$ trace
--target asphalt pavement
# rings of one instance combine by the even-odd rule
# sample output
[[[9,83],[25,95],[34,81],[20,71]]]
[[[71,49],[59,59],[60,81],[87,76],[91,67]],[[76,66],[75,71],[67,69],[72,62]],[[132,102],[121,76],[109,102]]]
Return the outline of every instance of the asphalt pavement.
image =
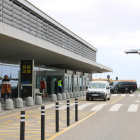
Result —
[[[140,92],[136,92],[133,94],[111,94],[111,100],[105,101],[101,100],[87,101],[86,100],[85,96],[78,99],[78,122],[75,122],[75,101],[73,98],[70,102],[70,126],[66,126],[66,120],[67,122],[66,113],[66,101],[60,102],[59,111],[60,115],[59,122],[60,125],[59,132],[55,132],[55,103],[48,102],[45,106],[45,128],[46,126],[45,134],[45,138],[48,140],[93,140],[140,140],[140,104]],[[11,113],[10,115],[1,117],[0,120],[0,140],[20,140],[20,112],[16,113]],[[41,134],[41,111],[39,106],[38,108],[31,109],[26,111],[25,118],[26,122],[25,127],[25,140],[36,140],[36,139],[40,140]]]

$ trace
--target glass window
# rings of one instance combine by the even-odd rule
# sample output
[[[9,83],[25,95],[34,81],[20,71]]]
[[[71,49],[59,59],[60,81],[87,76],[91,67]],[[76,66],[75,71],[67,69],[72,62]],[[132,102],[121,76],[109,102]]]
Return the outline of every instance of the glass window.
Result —
[[[90,83],[89,88],[92,89],[104,89],[105,87],[105,83]]]
[[[118,85],[121,86],[122,86],[122,82],[119,82]]]

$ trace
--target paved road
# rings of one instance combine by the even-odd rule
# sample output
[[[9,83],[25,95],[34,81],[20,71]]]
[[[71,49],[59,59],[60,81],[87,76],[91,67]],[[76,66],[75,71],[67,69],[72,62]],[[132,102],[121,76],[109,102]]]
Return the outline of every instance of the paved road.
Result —
[[[131,95],[123,95],[125,94],[119,95],[113,95],[113,97],[121,97],[115,103],[115,101],[106,105],[102,103],[102,107],[101,104],[95,106],[87,109],[95,111],[95,113],[85,120],[84,120],[75,126],[53,139],[56,140],[64,140],[68,139],[75,140],[121,140],[140,140],[140,100],[140,93],[136,92],[135,94]],[[95,101],[91,102],[94,103],[94,102]]]
[[[78,112],[79,116],[79,121],[75,123],[75,111],[74,100],[71,101],[70,110],[71,126],[67,127],[66,124],[66,102],[60,102],[60,132],[56,133],[55,130],[55,103],[50,103],[45,106],[45,111],[46,119],[45,117],[46,131],[46,139],[50,140],[54,139],[55,140],[64,140],[68,139],[73,140],[117,140],[140,140],[140,105],[139,107],[140,101],[140,92],[136,92],[133,94],[111,94],[111,100],[105,101],[100,100],[88,101],[85,100],[85,97],[79,98]],[[20,128],[20,113],[16,113],[8,116],[0,117],[0,140],[19,140]],[[26,111],[26,117],[25,136],[25,140],[36,140],[36,139],[40,140],[40,108]]]

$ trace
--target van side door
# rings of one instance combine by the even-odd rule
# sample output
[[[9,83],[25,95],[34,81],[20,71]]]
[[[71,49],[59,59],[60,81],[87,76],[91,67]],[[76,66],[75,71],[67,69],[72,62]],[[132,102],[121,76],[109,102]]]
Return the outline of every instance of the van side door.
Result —
[[[129,82],[123,82],[123,90],[125,93],[127,89],[128,92],[130,89]]]
[[[118,92],[123,92],[123,86],[122,82],[119,82],[118,85]]]

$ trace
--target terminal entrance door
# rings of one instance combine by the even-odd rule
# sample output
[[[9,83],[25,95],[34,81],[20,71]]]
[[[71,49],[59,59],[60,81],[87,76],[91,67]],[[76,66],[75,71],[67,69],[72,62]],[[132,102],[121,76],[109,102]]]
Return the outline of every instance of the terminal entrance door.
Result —
[[[83,76],[83,90],[86,90],[87,84],[87,76]]]
[[[79,93],[80,89],[80,75],[77,75],[77,90]]]
[[[68,77],[69,87],[68,91],[69,93],[72,92],[72,75],[70,73]]]
[[[65,74],[65,93],[69,92],[68,91],[68,86],[69,88],[68,83],[69,85],[68,80],[68,74]]]
[[[70,74],[65,74],[65,93],[70,92],[72,92],[72,75]]]
[[[73,82],[73,92],[77,92],[77,83],[78,79],[77,81],[77,75],[74,75]]]

